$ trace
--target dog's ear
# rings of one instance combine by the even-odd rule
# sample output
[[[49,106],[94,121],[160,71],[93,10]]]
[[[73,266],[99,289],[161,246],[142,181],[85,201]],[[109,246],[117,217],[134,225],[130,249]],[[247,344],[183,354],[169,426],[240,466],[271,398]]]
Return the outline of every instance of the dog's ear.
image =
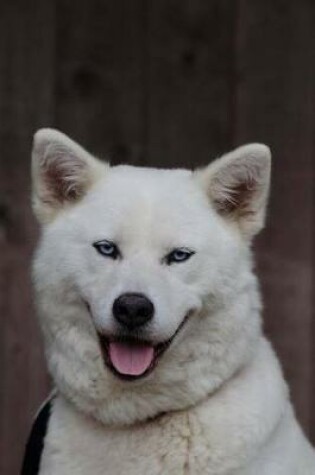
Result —
[[[33,206],[34,212],[40,222],[44,223],[49,221],[53,218],[57,211],[68,205],[74,204],[83,197],[92,184],[102,176],[106,170],[106,165],[95,158],[86,151],[80,146],[62,133],[53,129],[40,129],[34,136],[32,155]]]
[[[271,157],[269,148],[261,144],[250,144],[238,148],[211,163],[208,167],[196,171],[195,175],[208,195],[212,204],[220,215],[226,218],[237,222],[241,230],[245,237],[251,238],[263,228],[270,183]]]

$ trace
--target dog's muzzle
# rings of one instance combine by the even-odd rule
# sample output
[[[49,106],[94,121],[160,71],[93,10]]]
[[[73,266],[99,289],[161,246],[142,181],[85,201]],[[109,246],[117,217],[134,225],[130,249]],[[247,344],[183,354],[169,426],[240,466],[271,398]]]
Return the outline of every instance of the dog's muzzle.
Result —
[[[171,338],[165,341],[158,343],[143,339],[140,337],[136,336],[134,332],[128,336],[127,334],[115,335],[105,335],[99,332],[98,335],[103,358],[106,365],[115,376],[127,381],[133,381],[148,376],[156,366],[161,357],[169,347],[176,336],[186,323],[191,313],[190,311],[183,320]]]

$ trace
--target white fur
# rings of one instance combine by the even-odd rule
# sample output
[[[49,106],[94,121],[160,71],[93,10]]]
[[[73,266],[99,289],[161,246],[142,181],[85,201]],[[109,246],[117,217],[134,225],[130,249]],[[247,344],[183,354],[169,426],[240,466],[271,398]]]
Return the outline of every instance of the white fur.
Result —
[[[34,278],[39,316],[44,335],[48,364],[59,392],[49,427],[40,475],[105,474],[139,474],[306,475],[315,474],[315,458],[312,450],[299,429],[294,417],[277,359],[262,335],[260,317],[261,306],[256,279],[252,271],[250,240],[263,225],[269,185],[270,155],[267,147],[257,144],[242,147],[197,172],[182,170],[159,170],[121,166],[112,168],[98,161],[59,132],[46,129],[36,134],[33,156],[35,211],[42,224],[42,238],[34,262]],[[190,317],[150,376],[134,382],[123,382],[110,373],[104,365],[95,330],[113,334],[116,327],[111,312],[113,302],[122,292],[142,292],[153,301],[156,312],[146,336],[156,343],[169,339],[189,312]],[[111,239],[119,245],[124,258],[114,261],[97,254],[92,244],[101,239]],[[173,248],[183,246],[194,249],[196,254],[186,262],[167,266],[162,258]],[[55,189],[50,168],[50,180],[45,179],[47,154],[52,165],[58,168],[58,182]],[[64,178],[76,192],[70,196],[59,180]]]

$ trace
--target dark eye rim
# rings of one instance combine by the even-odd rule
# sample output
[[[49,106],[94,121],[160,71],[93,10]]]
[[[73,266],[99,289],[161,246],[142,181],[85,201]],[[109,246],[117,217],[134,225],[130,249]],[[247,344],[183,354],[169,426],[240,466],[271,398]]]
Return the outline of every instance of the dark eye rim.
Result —
[[[98,253],[104,257],[109,258],[116,260],[117,258],[121,258],[121,254],[119,249],[116,243],[110,240],[102,239],[104,240],[97,241],[92,244]],[[107,244],[113,246],[113,253],[111,254],[107,254],[103,252],[102,251],[102,246]]]
[[[180,248],[175,248],[170,251],[165,257],[163,260],[167,265],[178,264],[185,262],[196,253],[195,251],[189,248],[183,247],[178,247]],[[179,251],[179,252],[183,252],[186,255],[184,259],[177,260],[173,258],[175,253]]]

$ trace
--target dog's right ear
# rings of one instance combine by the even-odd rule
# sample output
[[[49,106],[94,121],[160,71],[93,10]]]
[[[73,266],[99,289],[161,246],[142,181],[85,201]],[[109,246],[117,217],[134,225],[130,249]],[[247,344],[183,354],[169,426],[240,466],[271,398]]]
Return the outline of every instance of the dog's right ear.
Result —
[[[64,207],[76,203],[84,196],[87,191],[106,171],[107,165],[96,159],[80,146],[62,133],[56,130],[47,128],[39,130],[34,137],[32,153],[32,173],[33,189],[32,196],[34,213],[41,223],[46,223],[52,220],[58,211]]]
[[[262,144],[250,144],[242,146],[214,161],[207,168],[195,171],[195,175],[217,212],[226,219],[236,222],[245,238],[250,239],[261,230],[264,224],[270,182],[271,160],[271,156],[269,148]]]

